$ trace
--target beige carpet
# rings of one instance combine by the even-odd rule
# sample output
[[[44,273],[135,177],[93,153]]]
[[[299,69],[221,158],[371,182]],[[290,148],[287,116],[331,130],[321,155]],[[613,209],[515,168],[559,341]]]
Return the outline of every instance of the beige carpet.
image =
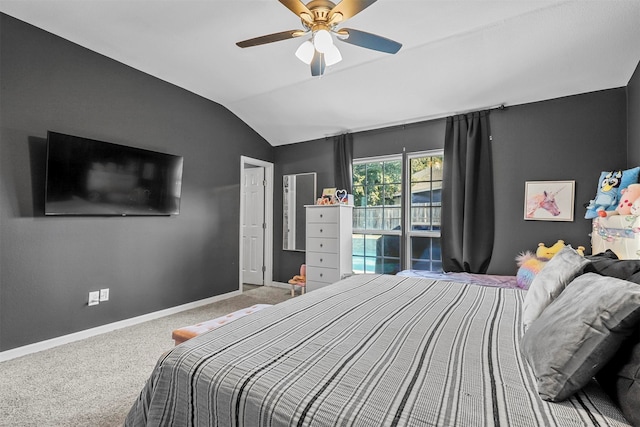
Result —
[[[0,363],[0,426],[120,426],[161,354],[172,347],[171,331],[177,328],[221,316],[230,312],[259,303],[276,304],[291,297],[288,289],[272,287],[257,287],[246,291],[240,295],[202,307],[122,329],[19,358]]]

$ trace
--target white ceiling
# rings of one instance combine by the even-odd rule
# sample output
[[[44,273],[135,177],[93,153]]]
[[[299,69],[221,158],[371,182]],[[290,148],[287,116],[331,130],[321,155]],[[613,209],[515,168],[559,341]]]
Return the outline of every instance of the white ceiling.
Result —
[[[0,0],[0,11],[226,106],[274,146],[412,122],[503,104],[514,105],[627,85],[640,59],[640,0],[574,0],[570,1],[492,0],[380,0],[340,26],[371,32],[403,43],[403,48],[394,56],[337,42],[344,60],[328,69],[322,78],[311,78],[309,68],[293,55],[302,38],[243,49],[236,47],[235,42],[267,34],[301,28],[300,20],[277,0]]]

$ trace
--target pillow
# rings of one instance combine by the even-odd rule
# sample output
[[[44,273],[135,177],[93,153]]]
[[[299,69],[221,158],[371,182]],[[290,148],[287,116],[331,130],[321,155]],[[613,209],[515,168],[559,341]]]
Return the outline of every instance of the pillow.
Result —
[[[633,333],[621,346],[614,356],[596,376],[598,381],[607,394],[618,404],[626,418],[635,426],[640,426],[640,325],[638,325]]]
[[[523,308],[523,321],[526,329],[544,310],[582,270],[589,261],[577,253],[574,249],[569,246],[564,246],[554,257],[549,260],[532,281],[530,286],[524,299]]]
[[[595,198],[591,200],[587,208],[585,216],[586,219],[591,219],[598,216],[598,210],[614,211],[618,204],[622,189],[626,188],[631,184],[638,182],[640,167],[636,167],[622,171],[607,171],[601,172],[598,184]]]
[[[598,275],[594,273],[586,273],[573,281],[560,295],[530,326],[521,339],[521,351],[533,371],[537,381],[538,392],[542,399],[552,401],[560,401],[569,397],[588,383],[597,372],[611,359],[623,342],[633,331],[640,320],[640,286],[623,280]]]

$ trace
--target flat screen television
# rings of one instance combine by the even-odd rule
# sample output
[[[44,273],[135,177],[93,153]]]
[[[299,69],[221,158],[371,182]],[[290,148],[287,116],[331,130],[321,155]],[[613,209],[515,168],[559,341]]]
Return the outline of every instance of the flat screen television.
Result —
[[[180,208],[183,157],[173,155],[48,131],[47,143],[45,215],[114,216],[150,216],[175,215],[179,214]]]

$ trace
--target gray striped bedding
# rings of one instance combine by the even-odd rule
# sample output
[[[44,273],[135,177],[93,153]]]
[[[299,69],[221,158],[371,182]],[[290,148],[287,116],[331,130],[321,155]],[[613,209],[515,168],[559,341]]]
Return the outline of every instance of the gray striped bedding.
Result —
[[[522,330],[521,309],[524,291],[487,287],[420,278],[382,275],[356,275],[333,285],[281,303],[194,338],[175,348],[160,360],[127,417],[125,426],[158,425],[189,426],[570,426],[613,426],[628,425],[619,411],[593,383],[569,400],[559,403],[544,402],[537,395],[533,376],[518,350]]]

